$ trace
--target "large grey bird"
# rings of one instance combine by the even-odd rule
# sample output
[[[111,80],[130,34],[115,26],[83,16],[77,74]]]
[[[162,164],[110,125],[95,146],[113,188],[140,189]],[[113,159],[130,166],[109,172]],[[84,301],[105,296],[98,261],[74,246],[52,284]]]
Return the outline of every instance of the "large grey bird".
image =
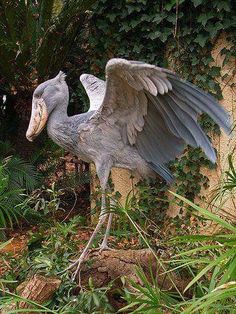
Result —
[[[214,98],[189,82],[183,80],[176,74],[169,70],[145,63],[116,58],[107,62],[106,69],[106,82],[92,75],[86,74],[81,75],[80,79],[90,99],[90,108],[88,112],[69,117],[67,113],[69,98],[68,86],[65,81],[65,75],[62,71],[54,78],[39,85],[35,90],[33,96],[31,118],[26,136],[31,141],[42,131],[47,121],[47,131],[50,138],[59,145],[76,155],[85,162],[94,163],[102,190],[102,201],[101,212],[98,223],[92,235],[80,257],[69,268],[77,266],[76,274],[90,247],[96,235],[108,218],[108,223],[101,249],[107,248],[107,239],[111,224],[112,214],[107,215],[106,206],[106,191],[109,174],[112,167],[126,168],[138,173],[143,179],[152,176],[162,177],[168,183],[172,182],[173,177],[166,164],[181,154],[187,144],[193,147],[201,147],[209,159],[215,164],[216,155],[210,141],[199,125],[197,118],[202,113],[206,113],[221,127],[227,132],[230,132],[230,117]]]

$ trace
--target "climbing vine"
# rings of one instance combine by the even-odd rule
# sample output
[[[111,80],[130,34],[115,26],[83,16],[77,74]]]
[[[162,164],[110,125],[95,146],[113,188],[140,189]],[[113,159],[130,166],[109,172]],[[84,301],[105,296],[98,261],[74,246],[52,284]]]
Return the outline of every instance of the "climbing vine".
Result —
[[[213,59],[211,52],[217,39],[222,36],[232,43],[231,48],[224,48],[221,52],[224,57],[224,64],[232,57],[236,56],[234,31],[236,24],[236,12],[233,8],[233,0],[210,1],[204,0],[158,0],[154,1],[148,0],[120,0],[114,1],[102,0],[97,2],[89,22],[90,32],[89,36],[88,49],[90,56],[90,62],[89,67],[97,74],[103,73],[107,60],[112,57],[120,57],[145,61],[159,66],[172,68],[184,78],[196,84],[203,89],[211,93],[220,100],[222,96],[218,80],[221,74],[221,68],[213,65]],[[207,187],[209,179],[200,172],[201,167],[214,168],[213,164],[207,160],[201,150],[188,148],[182,158],[170,165],[177,179],[175,184],[176,191],[192,200],[200,193],[202,186]],[[156,211],[159,220],[163,219],[163,212],[168,206],[164,192],[168,189],[162,183],[154,184],[147,191],[144,184],[139,185],[141,193],[149,193],[151,198],[161,196],[165,200],[154,205],[163,211]],[[201,116],[200,121],[202,126],[207,133],[220,133],[219,129],[213,121],[207,116]],[[140,206],[150,205],[150,198],[146,197],[146,201]]]

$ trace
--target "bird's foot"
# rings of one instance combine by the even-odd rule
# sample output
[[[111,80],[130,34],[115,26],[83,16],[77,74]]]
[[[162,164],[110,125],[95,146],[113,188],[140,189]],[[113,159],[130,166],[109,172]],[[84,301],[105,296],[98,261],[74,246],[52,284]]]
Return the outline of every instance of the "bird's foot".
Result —
[[[100,245],[98,249],[99,253],[100,253],[107,250],[107,251],[111,251],[115,249],[110,248],[107,243],[107,241],[103,241],[101,245]]]
[[[101,244],[98,249],[99,253],[100,253],[107,250],[111,250],[112,249],[107,246],[109,245],[105,245]]]
[[[71,263],[67,268],[60,272],[58,273],[60,274],[64,273],[70,270],[75,268],[76,267],[75,273],[74,271],[71,278],[72,282],[73,281],[75,280],[77,275],[80,271],[81,265],[85,260],[87,256],[87,254],[83,254],[86,252],[83,252],[77,260],[73,261],[70,260]],[[79,277],[79,281],[80,283],[80,279]]]
[[[73,273],[71,279],[72,281],[76,281],[75,280],[77,276],[77,274],[79,274],[79,278],[78,282],[79,286],[81,286],[80,279],[80,269],[81,265],[85,258],[86,257],[79,256],[81,257],[72,264],[74,266],[72,267],[73,269],[76,265],[76,269]]]

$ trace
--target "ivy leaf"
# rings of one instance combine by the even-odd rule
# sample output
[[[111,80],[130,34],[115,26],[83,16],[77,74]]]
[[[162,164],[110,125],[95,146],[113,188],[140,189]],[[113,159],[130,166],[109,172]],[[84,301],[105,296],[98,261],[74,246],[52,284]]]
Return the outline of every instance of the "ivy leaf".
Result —
[[[147,4],[147,0],[138,0],[137,2],[142,3],[140,4],[146,5]],[[133,2],[135,3],[136,1]]]
[[[128,14],[130,14],[134,12],[140,12],[141,11],[141,7],[137,6],[138,5],[133,6],[132,4],[132,6],[130,5],[125,6],[127,7]]]
[[[141,21],[139,19],[137,20],[131,20],[130,23],[131,28],[135,28],[138,24],[140,24]]]
[[[216,77],[220,75],[220,72],[221,68],[216,66],[212,66],[209,72],[209,73],[212,77]]]
[[[198,34],[194,41],[194,42],[198,43],[201,47],[204,47],[208,39],[208,36],[207,35],[199,34]]]
[[[165,4],[165,6],[164,6],[167,11],[170,11],[176,4],[176,0],[171,0],[170,2]]]
[[[172,36],[171,29],[172,28],[168,28],[166,27],[161,29],[163,30],[160,32],[160,39],[163,43],[167,41],[167,39],[171,34]]]
[[[214,6],[214,7],[218,9],[218,11],[225,10],[223,11],[230,12],[231,10],[230,1],[227,0],[225,1],[220,0],[222,1],[215,1]]]
[[[153,40],[160,37],[161,36],[161,32],[159,31],[154,31],[156,32],[151,32],[148,37],[152,40]]]
[[[199,58],[196,58],[198,57],[193,55],[192,60],[192,65],[194,66],[198,64],[199,64],[200,61]]]
[[[202,34],[198,34],[196,38],[195,37],[194,42],[198,44],[203,48],[205,46],[206,42],[208,39],[208,37],[207,36]]]
[[[211,12],[207,12],[209,13],[204,13],[200,14],[198,18],[197,17],[197,21],[203,25],[205,27],[208,21],[209,20],[214,17],[214,14]]]
[[[207,66],[208,64],[214,61],[213,57],[210,55],[206,56],[205,56],[200,60],[204,63],[203,64]]]
[[[216,22],[218,23],[210,23],[206,26],[205,30],[206,28],[206,31],[208,31],[211,37],[212,38],[213,38],[217,35],[218,31],[220,31],[224,28],[221,22]]]
[[[129,22],[123,22],[123,24],[120,28],[119,30],[120,32],[124,31],[127,32],[131,30],[131,28],[129,24],[127,23]]]
[[[153,20],[152,21],[156,23],[157,24],[158,24],[164,20],[164,18],[166,18],[168,16],[167,13],[163,12],[155,16]]]
[[[167,21],[173,24],[177,23],[176,22],[176,15],[174,14],[169,14],[167,18]]]

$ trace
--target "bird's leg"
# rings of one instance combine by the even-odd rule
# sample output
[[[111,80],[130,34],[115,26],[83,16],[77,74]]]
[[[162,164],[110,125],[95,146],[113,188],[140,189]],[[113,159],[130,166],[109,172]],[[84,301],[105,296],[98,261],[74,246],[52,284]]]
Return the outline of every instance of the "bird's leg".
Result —
[[[84,260],[85,259],[92,244],[97,234],[104,223],[106,219],[107,214],[106,213],[106,197],[105,190],[102,194],[101,211],[100,213],[98,222],[87,244],[84,249],[79,258],[68,267],[67,270],[71,269],[76,266],[77,266],[76,270],[73,275],[72,278],[73,281],[76,278],[77,274],[79,271],[81,264]]]
[[[101,203],[101,211],[100,213],[98,222],[87,244],[79,258],[66,269],[67,270],[71,269],[77,266],[72,278],[73,281],[76,277],[80,269],[81,264],[84,260],[85,259],[92,244],[97,234],[101,228],[105,221],[107,217],[106,208],[106,189],[110,171],[112,165],[110,160],[105,160],[102,162],[95,163],[98,177],[99,177],[102,192]]]
[[[109,235],[110,235],[110,230],[112,222],[113,213],[110,213],[108,219],[108,221],[104,237],[102,242],[99,248],[99,250],[100,252],[104,250],[110,250],[110,249],[107,244]]]
[[[113,212],[111,212],[111,210],[109,215],[106,229],[104,237],[102,242],[99,248],[99,250],[100,252],[104,250],[111,250],[110,246],[109,248],[108,245],[108,238],[110,234],[111,224],[112,224]],[[111,209],[113,206],[114,208],[115,203],[113,199],[111,197],[110,199],[110,211]],[[109,189],[110,191],[110,188]]]

